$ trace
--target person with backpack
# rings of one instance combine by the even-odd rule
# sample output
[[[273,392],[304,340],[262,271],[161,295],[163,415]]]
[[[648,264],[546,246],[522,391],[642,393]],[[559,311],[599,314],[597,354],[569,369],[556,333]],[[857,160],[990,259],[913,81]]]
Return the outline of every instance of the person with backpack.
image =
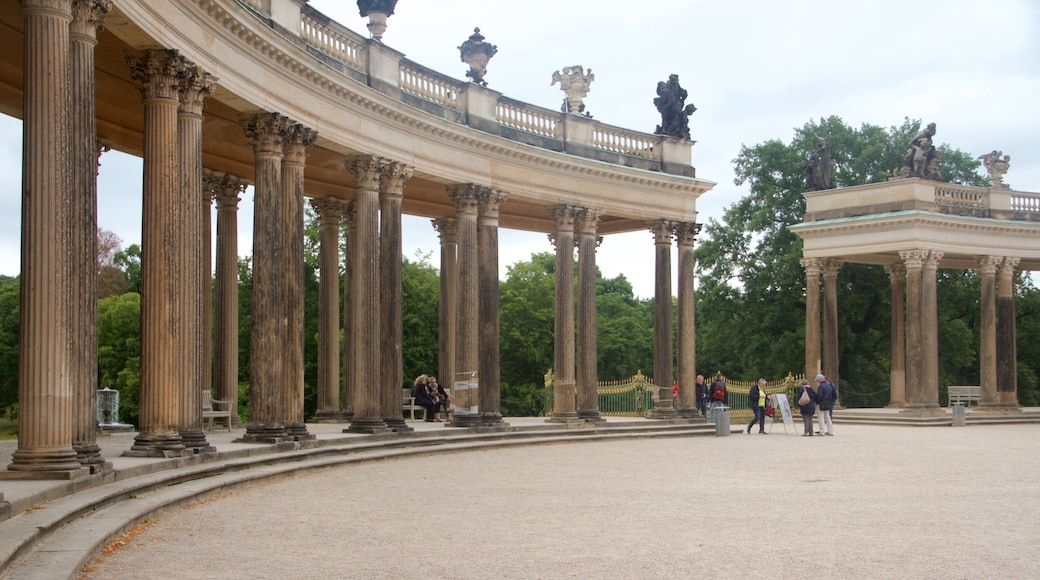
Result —
[[[816,401],[819,409],[817,414],[819,425],[819,433],[828,436],[833,436],[833,429],[832,410],[837,398],[837,392],[835,386],[830,382],[826,378],[823,374],[818,374],[815,379],[818,385],[816,393]]]
[[[717,408],[724,406],[728,406],[728,394],[723,376],[719,372],[716,376],[709,390],[710,409],[709,410],[709,422],[714,423],[715,412]]]
[[[748,425],[746,431],[748,435],[756,422],[759,423],[759,434],[767,434],[764,427],[765,411],[767,396],[765,389],[767,383],[764,378],[760,378],[755,386],[750,389],[748,397],[749,408],[753,411],[753,419]]]
[[[794,394],[795,398],[799,407],[803,422],[804,431],[802,436],[813,436],[813,426],[812,417],[816,408],[816,393],[811,387],[807,379],[802,379]]]

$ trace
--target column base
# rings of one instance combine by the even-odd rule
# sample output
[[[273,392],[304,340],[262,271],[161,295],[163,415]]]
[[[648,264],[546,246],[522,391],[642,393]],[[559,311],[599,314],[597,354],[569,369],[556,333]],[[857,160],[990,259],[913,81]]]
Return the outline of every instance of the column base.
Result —
[[[572,423],[583,422],[576,412],[567,412],[555,413],[555,412],[545,419],[545,423]]]
[[[357,418],[351,421],[350,425],[342,432],[347,433],[379,434],[390,433],[392,432],[381,418]]]
[[[196,449],[211,447],[206,439],[205,433],[200,428],[199,430],[181,431],[179,433],[183,444],[185,448],[190,449],[195,453],[199,453],[201,451],[194,451]]]
[[[311,422],[318,423],[339,423],[344,421],[343,416],[339,411],[319,411],[312,417]]]
[[[666,401],[658,401],[647,417],[648,419],[667,420],[676,419],[677,415],[675,410],[671,405],[671,400]]]
[[[8,465],[7,471],[0,472],[0,479],[73,479],[91,474],[90,470],[80,465],[77,460],[76,453],[71,447],[63,448],[50,448],[31,450],[16,450],[12,455],[13,462]]]
[[[388,428],[398,433],[410,433],[415,431],[415,429],[408,425],[406,421],[401,417],[384,417],[383,420]]]
[[[95,443],[83,445],[74,445],[73,448],[77,455],[77,460],[80,465],[89,469],[91,474],[111,470],[112,464],[104,459],[100,453],[100,447]]]
[[[188,456],[192,453],[184,447],[181,437],[177,434],[138,434],[135,438],[135,442],[129,450],[123,452],[121,456],[130,457],[153,457],[168,458]]]
[[[503,420],[503,416],[499,413],[486,413],[481,415],[481,425],[485,427],[497,428],[504,427],[510,426]]]
[[[906,415],[920,417],[937,417],[947,415],[947,411],[936,404],[907,404],[900,412],[901,415]]]
[[[972,409],[974,412],[993,413],[1022,413],[1022,407],[999,402],[994,403],[981,403]]]
[[[444,424],[449,427],[474,428],[481,427],[483,424],[481,416],[478,414],[461,414],[457,412],[453,415],[451,422]]]
[[[906,405],[906,401],[893,401],[888,404],[885,408],[892,409],[903,409]]]
[[[292,423],[286,425],[286,432],[287,436],[292,438],[295,441],[309,441],[316,440],[316,435],[309,433],[305,423]]]
[[[690,408],[681,408],[676,410],[676,414],[680,417],[684,419],[692,419],[700,417],[699,413],[696,409]]]
[[[23,471],[14,471],[11,463],[8,469],[0,472],[0,480],[72,480],[90,476],[92,472],[91,469],[84,467],[78,467],[66,470]]]
[[[281,425],[272,426],[256,425],[247,425],[246,432],[241,439],[241,441],[251,443],[261,443],[276,444],[294,440],[287,433],[285,427]]]
[[[598,424],[606,423],[607,422],[598,409],[582,409],[577,412],[579,418],[589,423]]]

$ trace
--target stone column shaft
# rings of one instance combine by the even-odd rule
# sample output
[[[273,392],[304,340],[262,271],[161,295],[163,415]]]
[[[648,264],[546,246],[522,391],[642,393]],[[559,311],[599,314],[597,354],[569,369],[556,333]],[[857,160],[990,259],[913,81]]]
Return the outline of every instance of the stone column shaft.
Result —
[[[283,228],[284,220],[282,205],[284,201],[282,172],[283,144],[292,126],[288,119],[277,113],[260,113],[244,120],[245,131],[254,148],[254,232],[265,232],[253,238],[253,277],[251,307],[250,352],[250,417],[243,440],[250,442],[277,443],[290,439],[284,421],[283,405],[285,341],[284,302],[285,297]]]
[[[317,137],[317,132],[297,123],[293,123],[283,144],[282,172],[283,268],[280,272],[284,286],[283,304],[285,325],[283,362],[282,412],[287,435],[298,441],[313,440],[317,437],[308,432],[304,420],[304,208],[304,173],[307,149],[312,146]]]
[[[97,178],[98,154],[96,123],[95,69],[94,51],[97,44],[97,32],[111,5],[107,0],[75,0],[72,5],[73,19],[70,30],[70,69],[71,93],[70,123],[72,174],[70,227],[73,241],[70,250],[72,264],[70,290],[70,324],[73,329],[69,336],[71,363],[70,378],[73,390],[73,445],[80,463],[95,473],[111,466],[101,456],[96,440],[97,428],[97,270]]]
[[[69,146],[69,24],[72,18],[70,1],[23,0],[21,10],[24,32],[22,223],[21,231],[19,389],[19,430],[18,447],[3,477],[75,477],[90,471],[81,467],[73,446],[73,392],[70,374],[70,281]]]
[[[141,377],[139,406],[140,420],[139,433],[128,455],[161,456],[181,455],[185,449],[179,432],[181,375],[188,366],[184,333],[192,330],[185,325],[184,262],[174,243],[183,239],[186,216],[180,189],[177,130],[179,77],[184,65],[182,58],[174,50],[152,50],[128,54],[127,61],[144,97],[143,196],[141,278]]]
[[[246,184],[234,176],[213,174],[208,189],[214,192],[217,208],[216,306],[215,377],[215,393],[212,398],[231,402],[232,427],[241,427],[241,421],[238,411],[238,367],[239,325],[238,320],[239,304],[237,230],[237,212],[241,194]]]
[[[1005,257],[999,266],[997,296],[997,395],[999,406],[1013,410],[1018,407],[1017,392],[1017,357],[1014,285],[1015,269],[1021,259],[1016,257]]]
[[[597,389],[598,375],[598,343],[596,311],[596,269],[597,227],[603,212],[597,209],[580,208],[577,215],[576,228],[578,243],[578,318],[577,335],[578,417],[588,422],[601,423],[605,421],[598,407],[598,393]]]
[[[824,311],[823,372],[830,382],[840,388],[839,349],[837,299],[837,278],[840,272],[842,261],[835,259],[827,259],[823,261],[824,289]]]
[[[906,367],[905,356],[906,350],[905,327],[905,291],[906,269],[901,263],[886,265],[885,270],[889,274],[891,287],[890,374],[890,400],[889,407],[903,407],[906,403]]]
[[[482,188],[474,184],[463,184],[449,187],[447,192],[456,206],[458,235],[458,269],[459,273],[458,310],[455,363],[456,369],[455,384],[461,377],[471,381],[483,381],[479,375],[479,353],[482,347],[479,343],[478,326],[479,298],[479,279],[477,222],[478,202]],[[482,385],[477,389],[459,390],[457,383],[453,398],[456,410],[450,426],[472,427],[481,425],[478,392]]]
[[[938,329],[937,304],[937,273],[938,263],[942,256],[942,252],[930,251],[924,262],[922,270],[921,299],[922,339],[922,374],[921,383],[923,404],[930,409],[937,409],[939,400]]]
[[[379,177],[383,161],[374,157],[364,156],[349,160],[348,167],[354,173],[357,193],[356,208],[356,230],[353,247],[348,249],[352,266],[350,285],[350,332],[355,356],[353,363],[353,415],[347,432],[378,433],[389,431],[382,415],[380,395],[381,375],[380,275],[379,220]]]
[[[353,270],[354,260],[353,256],[357,238],[356,229],[356,201],[350,201],[347,205],[344,217],[345,235],[344,273],[343,296],[343,322],[345,347],[342,359],[342,395],[341,402],[343,419],[349,420],[353,415],[355,392],[355,386],[359,383],[355,374],[357,353],[356,344],[356,334],[353,330],[353,312],[356,307],[353,303],[355,295],[352,289],[355,276]]]
[[[554,335],[553,390],[554,398],[553,411],[547,422],[564,422],[575,421],[579,418],[576,409],[574,292],[574,228],[578,210],[572,206],[563,205],[554,208],[549,212],[555,222],[555,233],[549,238],[554,242],[556,250],[555,269]]]
[[[323,423],[339,422],[341,416],[340,412],[339,375],[340,371],[339,332],[340,327],[339,294],[339,225],[346,203],[336,198],[320,198],[309,201],[319,217],[320,239],[319,331],[317,408],[314,420]]]
[[[695,339],[695,304],[694,273],[696,265],[694,251],[695,239],[702,225],[695,223],[683,223],[676,226],[675,235],[677,245],[679,273],[678,288],[678,309],[677,358],[679,394],[677,413],[682,417],[692,419],[698,415],[695,398],[696,356]]]
[[[819,290],[819,280],[822,268],[821,260],[814,258],[808,258],[799,261],[806,272],[806,317],[805,340],[805,377],[811,381],[814,376],[822,371],[820,352],[821,351]]]
[[[380,395],[383,419],[387,426],[398,432],[410,432],[415,431],[404,421],[402,413],[403,364],[402,293],[402,205],[404,184],[412,176],[412,169],[398,162],[390,162],[383,166],[380,177],[380,254],[381,366],[382,385]]]
[[[981,398],[979,404],[979,408],[992,407],[998,403],[997,386],[998,369],[997,364],[997,329],[996,306],[996,288],[995,281],[997,269],[1003,259],[995,256],[985,256],[980,258],[977,271],[980,278],[980,346],[979,353]]]
[[[480,195],[478,207],[479,303],[479,339],[480,343],[478,367],[480,376],[479,403],[482,425],[492,427],[505,427],[500,408],[500,334],[498,234],[498,223],[501,204],[507,200],[507,194],[499,190],[485,188]]]
[[[673,375],[672,352],[672,333],[671,268],[670,249],[674,225],[671,221],[660,220],[650,230],[654,234],[656,251],[655,270],[654,341],[654,383],[657,388],[657,400],[649,417],[655,419],[672,419],[677,416],[672,405],[672,388]]]
[[[923,354],[922,347],[922,314],[921,310],[922,282],[922,266],[927,253],[919,250],[900,251],[906,271],[906,411],[919,411],[924,402],[922,387]]]
[[[204,253],[203,235],[206,230],[203,223],[209,220],[209,194],[203,191],[202,143],[203,99],[214,90],[213,80],[209,74],[192,65],[185,65],[180,72],[180,108],[178,112],[178,158],[180,181],[178,204],[184,217],[176,252],[180,261],[183,308],[181,315],[182,333],[180,337],[180,346],[185,365],[179,374],[179,432],[185,446],[197,453],[214,452],[215,448],[208,444],[203,430],[201,391],[211,370],[205,366],[208,328],[205,324],[209,276],[209,255]]]
[[[453,392],[455,373],[455,345],[456,341],[458,272],[456,255],[458,238],[457,221],[451,217],[431,220],[440,237],[440,277],[438,351],[438,362],[439,384]]]

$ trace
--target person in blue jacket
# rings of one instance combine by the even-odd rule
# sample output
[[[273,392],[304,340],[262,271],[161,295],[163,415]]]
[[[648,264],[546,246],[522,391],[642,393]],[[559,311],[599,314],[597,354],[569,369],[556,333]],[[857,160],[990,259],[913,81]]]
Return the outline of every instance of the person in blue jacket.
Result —
[[[808,380],[802,379],[794,395],[795,399],[799,407],[803,422],[804,429],[803,436],[813,436],[813,417],[816,407],[816,393],[809,384]]]

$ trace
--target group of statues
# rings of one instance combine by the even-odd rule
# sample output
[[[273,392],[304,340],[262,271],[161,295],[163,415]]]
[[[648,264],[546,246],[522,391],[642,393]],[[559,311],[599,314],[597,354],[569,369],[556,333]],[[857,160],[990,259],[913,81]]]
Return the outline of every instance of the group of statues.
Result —
[[[929,123],[926,127],[920,130],[911,141],[905,159],[905,165],[907,169],[906,177],[916,177],[941,182],[942,178],[938,170],[938,163],[940,159],[932,140],[936,132],[936,123]]]
[[[686,140],[690,140],[690,134],[688,122],[688,117],[697,109],[694,105],[685,103],[688,93],[679,85],[678,74],[670,74],[668,81],[660,81],[657,86],[657,97],[652,101],[662,115],[662,123],[656,127],[655,134],[664,135]]]

